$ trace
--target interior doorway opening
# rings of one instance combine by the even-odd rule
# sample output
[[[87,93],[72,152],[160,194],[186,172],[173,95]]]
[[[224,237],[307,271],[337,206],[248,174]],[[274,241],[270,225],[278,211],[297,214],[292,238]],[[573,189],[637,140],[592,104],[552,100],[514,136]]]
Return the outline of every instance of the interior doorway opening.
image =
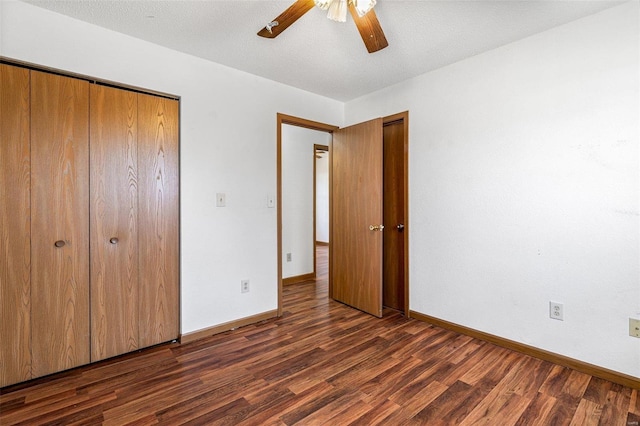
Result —
[[[408,196],[408,111],[368,122],[369,130],[363,133],[359,124],[344,129],[278,113],[277,159],[278,203],[278,315],[282,315],[283,259],[289,255],[283,252],[283,178],[282,149],[283,125],[290,125],[327,133],[332,137],[328,146],[329,158],[329,250],[328,256],[329,297],[333,299],[377,316],[382,316],[383,306],[409,315]],[[379,213],[359,222],[360,213],[369,211],[365,208],[362,212],[351,211],[353,198],[379,198],[374,210]],[[375,175],[377,184],[375,191],[363,190],[357,186],[345,192],[340,188],[350,181],[362,182]],[[348,250],[344,251],[345,234],[357,229],[366,233]],[[337,140],[338,146],[360,146],[345,157],[334,152]],[[376,150],[375,161],[363,166],[361,157],[366,157],[371,149]],[[361,250],[368,238],[375,238],[374,252]],[[358,292],[365,294],[372,309],[360,307]],[[364,175],[354,176],[343,172],[348,169],[362,167]],[[343,140],[345,132],[361,140],[357,143],[352,139],[345,145]],[[374,272],[363,279],[360,271],[367,268]],[[317,207],[314,198],[314,230],[318,220],[315,211]],[[314,279],[315,275],[316,251],[314,247]],[[355,294],[354,302],[348,298]],[[314,231],[314,246],[317,239]],[[376,295],[369,298],[369,293]]]
[[[282,123],[281,154],[281,208],[282,223],[281,230],[282,252],[282,277],[284,286],[314,279],[316,275],[315,258],[315,247],[318,235],[322,236],[324,241],[328,243],[328,151],[331,140],[331,133]]]
[[[319,228],[317,212],[318,207],[316,167],[320,156],[328,163],[328,154],[318,154],[318,150],[329,151],[332,132],[338,127],[282,114],[277,115],[277,183],[278,283],[278,315],[282,316],[282,295],[283,285],[315,279],[317,273],[316,244]]]
[[[316,144],[314,147],[314,183],[313,185],[315,193],[313,198],[314,204],[314,216],[315,220],[314,227],[314,244],[317,246],[329,246],[329,199],[329,173],[330,169],[329,156],[329,146]]]

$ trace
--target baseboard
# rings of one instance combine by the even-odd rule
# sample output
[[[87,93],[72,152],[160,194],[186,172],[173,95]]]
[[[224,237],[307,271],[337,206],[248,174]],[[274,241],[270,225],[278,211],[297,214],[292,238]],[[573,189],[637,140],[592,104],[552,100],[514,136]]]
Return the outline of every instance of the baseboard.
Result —
[[[573,369],[577,371],[597,377],[632,388],[640,389],[640,379],[635,377],[601,367],[548,351],[477,330],[456,324],[414,311],[410,311],[410,317],[446,329],[492,343],[505,348],[509,349],[540,359]]]
[[[315,273],[311,272],[313,273],[304,274],[296,276],[285,278],[283,278],[282,283],[283,281],[283,285],[288,285],[315,279],[316,277]]]
[[[319,246],[328,246],[329,244],[329,242],[316,241],[316,245]]]
[[[277,317],[277,309],[259,314],[243,318],[218,325],[195,331],[180,335],[179,342],[183,344],[202,339],[217,334],[237,328],[257,323],[258,322],[270,319]]]

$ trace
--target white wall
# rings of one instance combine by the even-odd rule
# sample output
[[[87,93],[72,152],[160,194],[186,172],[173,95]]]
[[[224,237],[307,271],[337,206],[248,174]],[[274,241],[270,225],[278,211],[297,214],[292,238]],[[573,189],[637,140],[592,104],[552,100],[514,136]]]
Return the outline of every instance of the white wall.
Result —
[[[331,142],[331,133],[324,132],[291,125],[283,124],[281,138],[282,174],[282,274],[284,279],[314,272],[314,252],[315,248],[313,232],[313,218],[314,150],[314,144],[327,145]],[[286,253],[291,253],[291,262],[287,262]]]
[[[278,112],[334,124],[342,124],[344,104],[139,40],[19,2],[0,0],[0,55],[50,67],[181,96],[181,259],[182,291],[181,298],[182,332],[185,333],[272,310],[277,309],[276,209],[267,208],[267,196],[276,194],[276,116]],[[215,208],[216,192],[226,192],[226,208]],[[241,279],[251,279],[251,293],[240,294]]]
[[[316,241],[328,243],[329,241],[329,155],[328,153],[316,160]]]
[[[639,45],[638,2],[631,2],[463,61],[347,103],[344,115],[348,124],[409,109],[410,176],[410,309],[634,376],[640,378],[640,339],[628,336],[628,317],[640,313],[639,222]],[[564,302],[564,322],[549,319],[548,301]]]

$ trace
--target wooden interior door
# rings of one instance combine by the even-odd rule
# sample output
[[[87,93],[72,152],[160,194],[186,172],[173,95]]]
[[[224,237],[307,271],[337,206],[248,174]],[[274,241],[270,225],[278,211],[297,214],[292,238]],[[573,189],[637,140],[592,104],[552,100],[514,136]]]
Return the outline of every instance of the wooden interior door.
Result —
[[[178,233],[179,223],[178,130],[179,116],[178,101],[150,95],[138,94],[138,138],[139,262],[140,267],[139,284],[140,309],[139,316],[139,341],[141,348],[176,339],[179,333],[179,238]]]
[[[331,184],[332,192],[330,204],[331,214],[330,259],[330,294],[332,298],[378,317],[382,317],[382,259],[383,233],[378,230],[371,230],[370,226],[379,226],[383,224],[383,142],[382,119],[377,119],[334,131],[331,154]]]
[[[37,377],[89,363],[89,195],[87,183],[89,178],[88,164],[89,154],[88,128],[89,102],[89,82],[47,73],[31,71],[31,205],[32,311],[32,375]]]
[[[404,160],[405,149],[404,144],[404,124],[402,120],[384,124],[383,131],[384,158],[383,162],[384,184],[384,221],[385,227],[384,231],[383,266],[383,306],[404,312],[405,308],[405,255],[404,251],[406,234],[404,229],[405,225]]]
[[[30,244],[30,113],[30,71],[23,68],[0,64],[0,245],[2,253],[0,262],[0,387],[26,380],[31,379],[31,325],[30,321],[31,309],[30,297],[31,291],[30,268],[31,263]]]
[[[90,184],[91,194],[91,360],[96,361],[135,350],[139,347],[138,325],[139,321],[138,254],[138,215],[137,94],[129,91],[93,84],[91,88],[91,124],[90,128],[91,146],[90,164],[91,176]]]

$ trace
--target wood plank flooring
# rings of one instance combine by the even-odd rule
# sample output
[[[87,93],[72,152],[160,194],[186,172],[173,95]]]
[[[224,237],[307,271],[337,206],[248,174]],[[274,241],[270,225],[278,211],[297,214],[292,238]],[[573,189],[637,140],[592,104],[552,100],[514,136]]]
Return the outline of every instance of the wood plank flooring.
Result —
[[[638,391],[404,317],[393,311],[387,311],[380,320],[327,299],[326,248],[320,247],[318,270],[319,279],[284,287],[284,316],[184,345],[169,344],[3,389],[0,396],[0,424],[111,425],[191,424],[240,425],[473,425],[577,425],[640,426],[640,396]]]

